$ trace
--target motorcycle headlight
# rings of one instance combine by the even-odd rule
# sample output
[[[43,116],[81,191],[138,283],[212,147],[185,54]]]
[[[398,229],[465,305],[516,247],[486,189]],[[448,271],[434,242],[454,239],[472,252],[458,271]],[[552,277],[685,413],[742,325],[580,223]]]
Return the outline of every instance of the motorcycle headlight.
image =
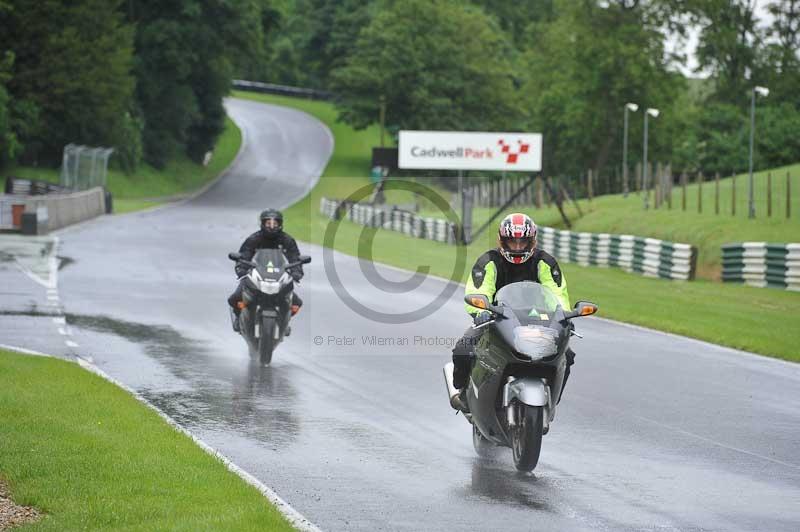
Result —
[[[551,328],[536,326],[522,326],[514,328],[514,350],[535,360],[545,358],[557,354],[557,332]]]
[[[260,290],[267,294],[277,294],[280,288],[280,283],[276,281],[260,281]]]

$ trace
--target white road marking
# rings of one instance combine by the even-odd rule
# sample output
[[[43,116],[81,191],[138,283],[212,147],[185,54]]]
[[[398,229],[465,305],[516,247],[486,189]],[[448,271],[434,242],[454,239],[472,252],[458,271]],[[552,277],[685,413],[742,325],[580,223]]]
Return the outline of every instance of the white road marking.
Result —
[[[66,340],[65,343],[68,347],[76,348],[79,347],[79,344],[70,340]],[[87,357],[90,358],[92,357]]]
[[[249,473],[242,469],[221,453],[183,427],[156,406],[148,401],[131,388],[102,371],[89,360],[78,356],[77,363],[83,367],[125,390],[141,402],[156,412],[160,417],[177,430],[190,438],[205,451],[219,460],[229,469],[245,481],[260,491],[286,518],[294,527],[303,532],[321,532],[321,530],[280,497],[270,488]]]

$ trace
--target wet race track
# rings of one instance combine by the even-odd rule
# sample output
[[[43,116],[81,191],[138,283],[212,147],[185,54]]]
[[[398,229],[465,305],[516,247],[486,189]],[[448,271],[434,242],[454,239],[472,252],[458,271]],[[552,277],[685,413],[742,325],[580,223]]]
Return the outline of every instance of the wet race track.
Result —
[[[232,332],[225,299],[234,287],[233,263],[226,258],[257,225],[257,213],[266,206],[285,207],[305,194],[319,176],[333,148],[330,133],[314,119],[297,111],[231,99],[228,111],[245,132],[246,147],[227,175],[203,195],[186,203],[148,212],[99,219],[58,233],[56,242],[47,237],[5,247],[0,257],[0,343],[93,360],[98,367],[136,390],[267,485],[323,530],[432,530],[466,528],[477,530],[797,530],[800,522],[800,366],[744,354],[695,341],[589,318],[576,324],[586,339],[574,341],[576,366],[534,475],[517,475],[508,449],[500,449],[495,460],[479,460],[473,453],[469,425],[448,407],[440,369],[468,322],[461,301],[462,290],[437,279],[420,277],[413,292],[390,294],[366,281],[359,260],[332,253],[341,284],[356,300],[380,312],[410,312],[442,292],[440,310],[414,323],[388,326],[353,311],[335,294],[324,268],[322,248],[300,243],[301,251],[314,257],[298,290],[306,305],[293,323],[293,335],[277,349],[272,367],[261,367],[250,361],[243,340]],[[377,265],[379,274],[398,283],[410,275]]]

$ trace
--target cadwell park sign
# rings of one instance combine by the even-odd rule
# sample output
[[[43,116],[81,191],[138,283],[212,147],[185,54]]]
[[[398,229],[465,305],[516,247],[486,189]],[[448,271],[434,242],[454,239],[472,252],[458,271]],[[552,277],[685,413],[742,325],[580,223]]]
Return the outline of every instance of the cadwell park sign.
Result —
[[[541,170],[542,152],[542,135],[537,133],[422,131],[401,130],[399,134],[398,153],[398,166],[402,169],[484,170],[537,172]]]

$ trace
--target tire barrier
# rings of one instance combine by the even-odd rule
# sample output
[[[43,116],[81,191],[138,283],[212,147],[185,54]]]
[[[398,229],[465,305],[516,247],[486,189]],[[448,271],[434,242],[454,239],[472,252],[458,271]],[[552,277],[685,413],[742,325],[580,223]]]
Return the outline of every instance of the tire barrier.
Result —
[[[792,243],[784,244],[760,242],[729,243],[722,246],[722,282],[736,282],[758,287],[770,287],[796,291],[800,291],[800,243]]]
[[[70,190],[60,185],[40,180],[34,180],[11,177],[7,177],[5,184],[5,194],[12,195],[43,195],[51,193],[60,193],[69,192]]]
[[[73,224],[99,216],[106,213],[105,192],[101,186],[85,191],[70,193],[52,193],[44,195],[19,196],[6,195],[0,196],[0,229],[20,230],[28,234],[43,234]]]
[[[637,273],[650,277],[678,280],[693,280],[695,275],[697,258],[697,249],[689,244],[677,243],[630,235],[621,235],[598,233],[575,232],[544,227],[539,227],[538,234],[539,246],[561,261],[574,262],[582,265],[615,266],[632,273]]]
[[[390,210],[371,206],[345,202],[322,198],[320,202],[320,209],[321,213],[331,219],[339,220],[345,218],[350,221],[361,225],[395,231],[412,237],[452,244],[456,243],[456,227],[451,223],[445,220],[429,217],[422,217],[411,212],[395,209]]]

